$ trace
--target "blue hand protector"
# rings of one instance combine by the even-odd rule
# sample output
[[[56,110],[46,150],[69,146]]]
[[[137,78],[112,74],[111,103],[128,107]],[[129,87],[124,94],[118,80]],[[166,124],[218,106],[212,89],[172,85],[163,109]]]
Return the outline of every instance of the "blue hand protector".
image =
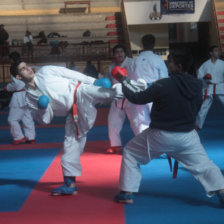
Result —
[[[97,79],[94,83],[95,86],[99,86],[105,88],[111,88],[111,81],[107,78],[99,78],[101,79]]]
[[[43,95],[39,97],[38,102],[38,107],[41,109],[46,109],[48,105],[49,101],[49,97],[47,95]]]

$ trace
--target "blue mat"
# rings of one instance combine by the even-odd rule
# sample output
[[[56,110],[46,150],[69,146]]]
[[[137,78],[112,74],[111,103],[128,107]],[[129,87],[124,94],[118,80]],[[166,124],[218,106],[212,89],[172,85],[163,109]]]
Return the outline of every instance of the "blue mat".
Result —
[[[33,189],[36,185],[51,163],[59,151],[59,149],[42,149],[38,150],[5,150],[0,151],[0,212],[18,211],[24,203],[29,196]]]
[[[126,221],[127,224],[134,224],[138,223],[145,224],[151,223],[162,224],[207,224],[219,224],[224,223],[224,211],[218,207],[218,201],[216,197],[212,198],[206,197],[204,190],[198,182],[184,169],[181,166],[178,171],[178,175],[177,179],[172,179],[172,175],[169,171],[169,166],[166,159],[154,159],[151,163],[141,167],[143,176],[139,194],[135,194],[135,203],[132,205],[125,205]],[[224,153],[220,150],[212,150],[209,154],[210,157],[219,167],[224,168],[223,157],[224,159]]]
[[[4,109],[6,110],[1,110],[2,112],[6,112],[1,114],[0,115],[0,126],[9,126],[8,122],[7,118],[8,120],[8,110]],[[51,123],[54,124],[65,124],[65,117],[55,117],[53,118]]]
[[[64,127],[57,127],[53,128],[36,128],[36,142],[39,143],[46,143],[63,142],[64,140],[64,136],[65,132]],[[94,126],[88,133],[87,137],[87,141],[103,141],[108,140],[108,128],[105,126]],[[126,121],[121,132],[121,136],[123,145],[124,145],[134,136],[132,131],[130,128],[128,121]],[[11,144],[12,142],[12,138],[10,135],[10,130],[8,129],[3,129],[5,130],[1,130],[0,140],[0,144]]]

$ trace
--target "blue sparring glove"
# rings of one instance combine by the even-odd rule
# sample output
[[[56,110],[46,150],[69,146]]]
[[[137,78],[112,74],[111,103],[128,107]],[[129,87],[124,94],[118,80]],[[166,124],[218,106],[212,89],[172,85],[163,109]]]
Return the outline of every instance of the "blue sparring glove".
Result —
[[[49,97],[47,95],[43,95],[39,97],[38,102],[38,107],[41,109],[46,109],[48,106],[49,101]]]
[[[101,79],[97,79],[94,83],[95,86],[99,86],[105,88],[111,88],[111,81],[107,78],[99,78]]]

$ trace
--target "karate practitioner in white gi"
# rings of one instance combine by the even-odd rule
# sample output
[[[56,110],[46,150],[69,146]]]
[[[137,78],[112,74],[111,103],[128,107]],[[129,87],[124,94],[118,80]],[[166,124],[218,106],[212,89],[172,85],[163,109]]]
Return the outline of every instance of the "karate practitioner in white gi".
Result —
[[[210,55],[210,59],[203,63],[199,69],[198,72],[198,79],[204,80],[203,81],[203,103],[197,117],[196,122],[196,130],[202,128],[208,112],[213,102],[213,101],[217,99],[224,107],[224,61],[223,61],[219,59],[221,54],[220,49],[216,46],[212,46],[209,51]]]
[[[168,57],[168,66],[170,77],[156,81],[150,87],[143,91],[136,91],[135,87],[131,84],[129,79],[125,77],[125,73],[121,69],[116,67],[112,72],[115,78],[121,82],[124,95],[133,103],[140,104],[144,104],[149,102],[153,102],[151,113],[151,120],[150,127],[135,137],[125,146],[122,160],[119,184],[120,193],[115,197],[115,201],[123,203],[133,203],[133,192],[138,192],[141,179],[141,174],[140,165],[149,163],[153,159],[164,153],[174,158],[184,166],[203,186],[208,196],[217,194],[219,198],[221,207],[224,207],[224,178],[220,170],[208,157],[201,143],[198,135],[194,128],[197,114],[202,102],[202,82],[191,75],[187,74],[189,57],[185,54],[173,53]]]
[[[132,68],[133,72],[132,76],[131,74],[131,79],[137,81],[137,79],[142,79],[148,83],[151,83],[160,79],[169,77],[168,76],[168,72],[167,67],[165,63],[161,57],[153,53],[154,46],[156,41],[155,37],[151,34],[148,34],[143,36],[141,40],[143,48],[143,50],[138,57],[135,58],[134,63]],[[151,120],[150,117],[150,113],[152,105],[152,103],[150,103],[146,105],[137,105],[138,117],[139,124],[138,125],[141,130],[142,131],[146,129],[149,125]]]
[[[13,92],[12,98],[11,98],[9,106],[9,111],[8,120],[10,127],[10,131],[13,138],[13,144],[21,144],[26,142],[31,144],[35,142],[35,125],[32,117],[25,100],[25,95],[26,93],[24,87],[25,87],[25,83],[19,80],[12,76],[11,77],[12,81],[5,86],[5,90],[9,92]],[[19,121],[22,121],[23,126],[24,134],[20,125]]]
[[[117,99],[112,101],[108,117],[108,131],[110,143],[110,146],[105,153],[112,154],[121,152],[122,148],[122,144],[121,140],[120,135],[126,116],[127,115],[131,128],[135,135],[139,134],[142,131],[138,115],[137,105],[130,103],[127,99],[123,98],[124,99]],[[132,75],[131,70],[132,72],[133,59],[126,56],[126,51],[124,45],[116,45],[113,49],[114,62],[110,65],[108,71],[107,76],[111,81],[113,85],[119,82],[112,76],[111,72],[115,66],[119,66],[126,69],[128,72],[128,77],[132,78],[132,79],[136,80]]]
[[[97,111],[95,107],[95,104],[110,100],[117,97],[123,97],[123,95],[119,88],[111,89],[107,89],[92,85],[98,81],[94,78],[72,70],[56,66],[45,66],[40,69],[34,74],[33,70],[24,62],[16,63],[11,66],[11,71],[17,79],[23,80],[26,84],[26,100],[34,118],[36,120],[41,123],[49,124],[54,116],[67,116],[65,127],[65,138],[63,146],[63,154],[61,159],[61,163],[63,172],[65,185],[58,187],[52,191],[52,195],[60,195],[77,194],[77,187],[75,181],[75,177],[81,175],[81,171],[80,156],[83,151],[86,141],[86,137],[87,133],[93,125],[95,120]],[[49,103],[46,108],[40,107],[40,96],[45,95],[49,98]]]
[[[9,106],[9,111],[8,120],[10,127],[10,131],[13,138],[13,144],[31,143],[31,144],[35,142],[35,125],[32,117],[27,105],[25,101],[25,83],[17,79],[11,75],[11,80],[13,80],[4,87],[5,91],[12,92],[13,92],[12,98],[11,98]],[[16,62],[14,61],[20,60],[20,56],[18,52],[12,52],[9,56],[11,62]],[[19,121],[22,121],[23,126],[24,134],[20,125]]]

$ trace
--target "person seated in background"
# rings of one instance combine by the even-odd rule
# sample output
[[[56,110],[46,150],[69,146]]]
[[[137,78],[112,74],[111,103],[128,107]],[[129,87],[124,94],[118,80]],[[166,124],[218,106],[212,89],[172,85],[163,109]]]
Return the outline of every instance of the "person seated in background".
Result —
[[[94,78],[98,78],[98,72],[96,68],[91,62],[89,59],[86,64],[86,66],[83,72],[85,75],[90,76]]]
[[[8,33],[5,29],[3,24],[1,24],[0,27],[0,56],[8,56],[9,49],[8,45],[8,41],[7,41],[9,37],[9,35]]]
[[[71,61],[68,68],[74,71],[77,71],[77,69],[74,61]]]
[[[24,37],[23,42],[23,54],[27,54],[27,56],[33,56],[33,38],[31,32],[27,30]]]
[[[36,43],[39,45],[42,43],[46,44],[47,42],[47,38],[44,31],[43,31],[39,32],[40,33],[36,36],[33,37],[35,38],[39,38],[40,40]]]

